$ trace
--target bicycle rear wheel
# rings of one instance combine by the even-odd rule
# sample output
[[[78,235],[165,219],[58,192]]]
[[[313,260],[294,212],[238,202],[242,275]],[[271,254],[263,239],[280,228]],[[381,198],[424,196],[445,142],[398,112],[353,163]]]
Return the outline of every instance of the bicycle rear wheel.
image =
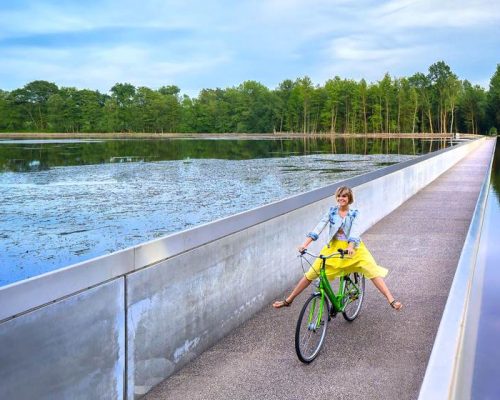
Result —
[[[364,299],[365,287],[365,277],[358,273],[353,273],[345,277],[344,282],[344,299],[345,307],[343,313],[343,317],[348,321],[353,321],[359,314]]]
[[[326,331],[328,323],[329,308],[329,304],[326,299],[322,300],[320,293],[315,293],[308,298],[301,311],[296,325],[295,342],[295,348],[299,360],[305,363],[310,363],[316,358],[323,344],[326,335]]]

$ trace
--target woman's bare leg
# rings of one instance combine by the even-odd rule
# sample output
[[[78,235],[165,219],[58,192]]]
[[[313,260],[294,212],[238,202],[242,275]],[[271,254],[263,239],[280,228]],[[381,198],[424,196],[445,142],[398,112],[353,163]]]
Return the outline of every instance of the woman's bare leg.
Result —
[[[386,298],[389,303],[397,310],[398,310],[402,307],[402,303],[395,301],[397,302],[393,303],[395,299],[394,298],[384,281],[382,277],[375,277],[377,278],[372,278],[371,280],[375,286]]]
[[[309,286],[311,282],[306,278],[303,276],[297,284],[293,290],[287,298],[285,299],[287,303],[291,304],[295,298],[296,297],[305,289]],[[281,300],[273,302],[273,307],[277,308],[281,308],[286,304]]]

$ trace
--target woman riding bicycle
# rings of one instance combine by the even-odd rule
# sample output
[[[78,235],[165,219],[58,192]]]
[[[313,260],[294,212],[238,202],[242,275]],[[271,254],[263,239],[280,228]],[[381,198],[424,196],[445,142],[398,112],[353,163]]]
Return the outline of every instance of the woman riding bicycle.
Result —
[[[317,239],[328,223],[329,231],[327,244],[321,251],[321,255],[327,255],[338,249],[345,249],[350,258],[330,258],[326,260],[326,273],[329,280],[354,272],[360,273],[372,281],[377,289],[385,296],[391,307],[397,310],[402,308],[402,303],[395,300],[382,278],[387,275],[388,270],[377,265],[373,257],[361,240],[357,228],[359,221],[359,211],[349,207],[354,201],[353,191],[348,187],[342,186],[336,190],[335,195],[337,203],[337,207],[331,207],[299,248],[300,253],[306,250],[311,242]],[[318,258],[301,279],[288,297],[273,303],[273,307],[278,308],[290,306],[293,301],[318,275],[322,260]]]

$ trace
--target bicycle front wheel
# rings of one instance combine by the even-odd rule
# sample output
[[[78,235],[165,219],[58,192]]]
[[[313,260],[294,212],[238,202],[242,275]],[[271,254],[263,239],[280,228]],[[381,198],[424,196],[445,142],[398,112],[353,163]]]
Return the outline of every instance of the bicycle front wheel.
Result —
[[[364,299],[365,287],[365,277],[358,273],[353,273],[345,277],[344,282],[344,301],[345,305],[343,313],[344,318],[348,321],[353,321],[359,314]]]
[[[307,363],[312,362],[317,356],[323,344],[326,335],[326,331],[328,323],[329,305],[326,299],[322,300],[321,293],[315,293],[308,298],[301,311],[296,325],[295,342],[296,353],[300,361]]]

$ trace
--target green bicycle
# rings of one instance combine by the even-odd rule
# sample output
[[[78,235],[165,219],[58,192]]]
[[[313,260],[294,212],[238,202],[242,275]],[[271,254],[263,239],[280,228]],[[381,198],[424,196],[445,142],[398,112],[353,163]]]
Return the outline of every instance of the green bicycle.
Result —
[[[338,248],[338,251],[329,255],[315,255],[306,251],[300,252],[301,262],[305,261],[312,264],[303,256],[307,255],[323,260],[319,273],[319,280],[318,289],[306,301],[299,315],[296,327],[295,338],[295,347],[298,358],[305,363],[311,363],[317,356],[324,342],[328,322],[340,312],[347,321],[352,322],[359,314],[364,297],[365,289],[365,277],[357,272],[339,278],[337,295],[334,291],[326,275],[325,269],[326,259],[336,257],[343,258],[348,252]]]

